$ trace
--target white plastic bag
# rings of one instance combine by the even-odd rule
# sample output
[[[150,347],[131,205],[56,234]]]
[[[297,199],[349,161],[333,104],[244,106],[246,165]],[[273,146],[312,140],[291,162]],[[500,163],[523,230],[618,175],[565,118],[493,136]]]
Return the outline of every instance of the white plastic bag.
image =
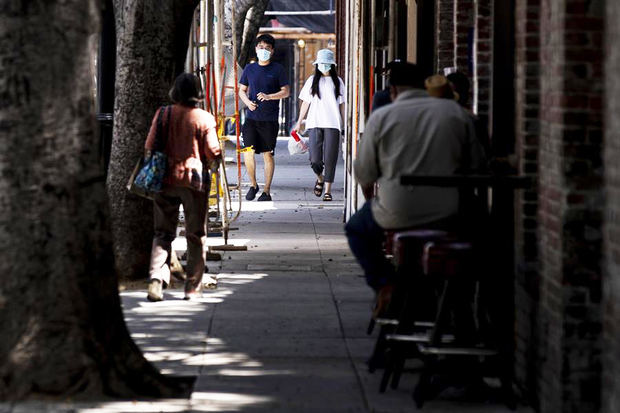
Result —
[[[288,141],[288,148],[290,155],[305,154],[308,150],[308,139],[306,138],[301,138],[300,141],[296,141],[293,137],[290,137]]]

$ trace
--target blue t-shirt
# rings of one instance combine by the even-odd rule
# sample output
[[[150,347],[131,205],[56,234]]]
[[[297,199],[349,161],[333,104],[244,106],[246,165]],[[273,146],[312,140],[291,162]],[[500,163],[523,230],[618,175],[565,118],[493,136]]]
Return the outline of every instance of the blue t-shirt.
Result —
[[[245,67],[239,83],[248,87],[248,95],[249,99],[257,103],[259,107],[254,111],[247,110],[246,113],[247,118],[259,121],[278,121],[279,109],[279,100],[259,101],[256,95],[261,92],[268,94],[279,92],[281,88],[289,84],[283,66],[275,62],[270,62],[267,66],[262,66],[257,63],[252,63]]]

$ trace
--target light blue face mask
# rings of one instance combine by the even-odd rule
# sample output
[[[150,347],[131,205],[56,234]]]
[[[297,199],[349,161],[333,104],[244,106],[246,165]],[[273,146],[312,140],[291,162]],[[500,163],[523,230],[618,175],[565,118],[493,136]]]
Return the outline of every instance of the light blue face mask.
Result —
[[[269,50],[263,49],[258,49],[256,50],[257,58],[261,61],[267,61],[270,59],[271,53]]]
[[[323,73],[325,74],[329,73],[330,69],[331,69],[331,65],[329,64],[318,64],[318,70]]]

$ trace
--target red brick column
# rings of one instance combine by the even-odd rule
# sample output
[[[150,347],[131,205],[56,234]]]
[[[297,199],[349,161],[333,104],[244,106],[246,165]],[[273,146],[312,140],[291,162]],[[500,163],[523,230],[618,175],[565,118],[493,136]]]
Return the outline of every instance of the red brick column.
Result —
[[[540,284],[536,282],[539,278],[537,261],[538,257],[537,213],[538,207],[537,186],[517,194],[515,239],[517,271],[516,270],[516,338],[515,371],[517,380],[526,391],[532,403],[538,405],[538,396],[536,389],[538,380],[537,375],[538,354],[535,316],[537,312]],[[516,63],[515,94],[516,101],[515,122],[515,152],[517,156],[520,174],[531,176],[534,182],[538,182],[538,158],[540,127],[540,0],[516,0],[515,9],[515,59]]]
[[[474,0],[455,0],[454,6],[455,34],[455,65],[460,71],[469,76],[471,75],[470,67],[473,66],[473,61],[469,58],[473,56],[474,14],[475,16]]]
[[[475,21],[474,44],[475,48],[474,53],[473,92],[473,106],[474,112],[481,116],[488,116],[490,105],[491,77],[492,71],[492,25],[491,0],[474,0]]]
[[[607,60],[605,68],[606,75],[605,90],[606,113],[605,122],[605,168],[606,192],[605,251],[606,263],[604,273],[604,320],[603,381],[602,411],[608,413],[620,411],[620,339],[620,162],[620,102],[620,25],[620,2],[614,1],[607,1],[607,15],[606,52]]]
[[[604,201],[602,187],[602,64],[603,19],[600,3],[586,0],[541,0],[541,108],[541,125],[539,171],[539,220],[540,250],[539,345],[541,362],[539,368],[540,412],[598,411],[600,406],[601,366],[601,280],[602,220]]]
[[[454,67],[455,58],[454,11],[455,0],[437,0],[436,7],[436,40],[437,50],[435,71],[438,72],[447,67]]]

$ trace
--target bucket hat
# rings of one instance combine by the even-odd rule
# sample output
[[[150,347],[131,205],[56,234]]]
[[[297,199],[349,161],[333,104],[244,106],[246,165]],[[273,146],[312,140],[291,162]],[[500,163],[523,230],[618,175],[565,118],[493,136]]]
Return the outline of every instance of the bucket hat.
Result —
[[[450,99],[459,100],[459,95],[453,89],[450,83],[446,77],[442,75],[434,75],[429,77],[425,81],[425,86],[427,90],[429,95],[434,97]]]
[[[328,49],[322,49],[317,52],[317,56],[316,60],[312,63],[313,65],[322,64],[336,64],[333,51]]]

